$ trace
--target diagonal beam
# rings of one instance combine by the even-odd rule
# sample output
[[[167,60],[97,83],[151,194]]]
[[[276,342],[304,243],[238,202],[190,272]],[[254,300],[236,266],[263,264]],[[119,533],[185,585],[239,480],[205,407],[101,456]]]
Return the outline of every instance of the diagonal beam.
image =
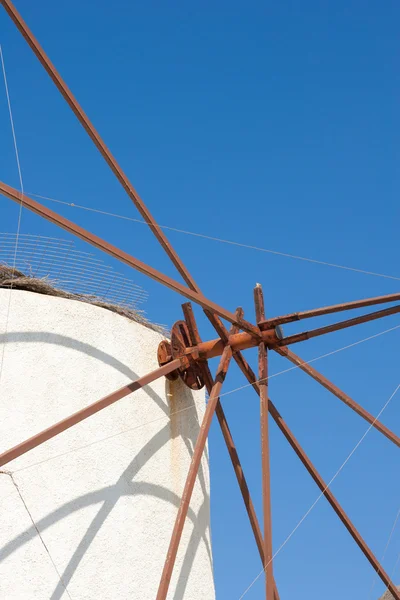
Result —
[[[165,600],[167,596],[170,582],[182,533],[199,468],[202,456],[206,443],[211,423],[219,398],[219,394],[227,373],[232,356],[232,352],[229,346],[226,346],[221,357],[217,372],[204,415],[194,450],[187,478],[185,484],[181,499],[164,566],[156,598],[156,600]]]
[[[353,538],[383,582],[393,595],[396,600],[400,600],[400,593],[394,585],[390,578],[359,533],[324,481],[290,430],[271,400],[269,400],[269,411],[279,428],[298,456],[315,482]],[[234,354],[236,361],[247,379],[253,386],[257,385],[256,380],[256,376],[243,357],[237,357],[241,353]]]
[[[193,291],[184,285],[167,276],[102,239],[36,201],[21,193],[12,187],[0,182],[0,193],[17,203],[22,202],[23,206],[86,242],[144,274],[205,308],[209,308],[230,322],[238,325],[240,329],[244,330],[259,338],[260,334],[259,329],[241,318],[236,317],[234,314],[224,309],[206,298],[200,293]]]
[[[260,343],[258,349],[258,366],[260,398],[260,420],[261,442],[262,484],[263,513],[264,523],[264,568],[266,600],[273,600],[274,587],[273,566],[272,535],[271,497],[270,484],[270,466],[269,443],[268,404],[268,351],[264,343]],[[263,293],[261,287],[258,283],[254,290],[254,297],[257,323],[265,318]]]
[[[400,600],[400,592],[392,582],[388,574],[384,571],[382,566],[360,534],[323,479],[299,443],[294,436],[274,405],[270,401],[270,412],[279,428],[321,491],[344,525],[385,585],[391,592],[395,600]]]
[[[10,0],[0,0],[6,11],[35,54],[87,133],[134,204],[177,269],[190,289],[201,293],[199,288],[179,257],[156,222],[154,218],[112,154],[72,93],[39,43]]]
[[[288,348],[284,347],[280,348],[278,347],[273,349],[279,354],[287,358],[287,359],[313,378],[358,414],[395,444],[400,447],[400,438],[391,431],[360,405],[351,398],[325,377],[309,364],[302,359]]]
[[[82,409],[10,449],[0,454],[0,467],[24,454],[30,450],[36,447],[96,413],[100,411],[141,388],[177,369],[181,364],[180,358],[175,360],[145,375],[137,380],[126,385],[114,392]]]
[[[217,401],[216,414],[231,460],[243,499],[263,566],[265,565],[264,554],[263,539],[256,513],[244,473],[232,435],[220,400]],[[191,304],[186,303],[182,305],[183,311],[190,335],[192,345],[197,345],[201,343],[201,339],[198,331]],[[210,394],[214,383],[207,361],[202,361],[203,375],[208,394]],[[279,600],[279,596],[276,585],[274,583],[274,599]],[[237,309],[237,312],[242,311],[242,309]]]
[[[396,305],[396,306],[364,315],[359,317],[343,321],[327,326],[304,332],[283,338],[277,342],[277,346],[284,346],[300,342],[333,332],[371,321],[395,314],[400,313],[400,305]]]
[[[400,293],[368,298],[366,299],[328,306],[305,311],[292,313],[282,316],[260,321],[259,325],[262,330],[271,328],[275,326],[305,319],[339,312],[354,309],[386,303],[398,301],[400,300]]]

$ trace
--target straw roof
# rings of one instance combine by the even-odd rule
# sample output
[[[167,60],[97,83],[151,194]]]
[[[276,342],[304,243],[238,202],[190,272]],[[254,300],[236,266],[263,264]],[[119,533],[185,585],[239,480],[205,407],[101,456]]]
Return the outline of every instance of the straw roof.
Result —
[[[0,264],[0,288],[11,288],[17,290],[22,290],[83,302],[109,310],[158,332],[165,334],[165,327],[151,323],[144,315],[143,311],[125,307],[120,305],[106,302],[95,296],[67,292],[59,288],[48,277],[39,278],[27,275],[20,271],[12,268],[4,264]]]

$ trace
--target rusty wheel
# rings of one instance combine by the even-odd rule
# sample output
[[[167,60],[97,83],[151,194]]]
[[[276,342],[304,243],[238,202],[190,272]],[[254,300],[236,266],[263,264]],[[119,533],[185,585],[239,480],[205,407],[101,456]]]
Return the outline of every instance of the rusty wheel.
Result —
[[[191,356],[187,356],[178,372],[180,377],[189,388],[195,390],[201,390],[204,386],[204,381],[201,367]],[[191,347],[189,333],[187,325],[185,321],[180,320],[173,325],[171,333],[171,346],[172,358],[181,358],[185,353],[186,349]]]

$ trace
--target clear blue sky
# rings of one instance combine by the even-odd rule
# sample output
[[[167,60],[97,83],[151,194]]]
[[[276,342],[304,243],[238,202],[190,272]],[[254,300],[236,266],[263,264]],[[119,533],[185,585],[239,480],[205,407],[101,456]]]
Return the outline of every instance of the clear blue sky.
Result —
[[[17,0],[17,6],[160,223],[280,251],[400,277],[398,236],[399,222],[400,45],[398,31],[400,8],[398,1],[274,2],[106,2],[90,0],[62,2]],[[26,191],[133,216],[138,214],[3,10],[0,14],[1,41],[6,62]],[[253,318],[252,289],[257,281],[263,284],[268,316],[399,290],[399,281],[366,275],[172,233],[168,235],[206,295],[232,310],[240,303],[249,319]],[[383,587],[378,583],[370,596],[374,572],[323,498],[276,558],[275,571],[281,599],[368,600],[378,597]],[[304,374],[296,370],[272,379],[269,393],[326,480],[332,476],[367,428],[367,424]],[[260,570],[260,561],[219,428],[213,425],[210,441],[212,492],[212,533],[217,600],[237,599]],[[398,450],[376,431],[370,433],[331,487],[377,556],[381,558],[399,503]],[[400,334],[398,330],[319,361],[315,366],[376,415],[399,383],[398,353]],[[274,549],[280,545],[320,493],[275,426],[271,425]],[[250,388],[222,399],[258,511],[261,505],[258,400]],[[145,226],[59,206],[60,212],[172,276],[175,271]],[[399,324],[399,315],[298,345],[295,351],[308,360]],[[151,292],[146,309],[151,319],[169,324],[181,317],[179,296],[116,263],[117,267]],[[4,92],[0,92],[0,180],[19,186]],[[66,236],[25,210],[22,217],[22,232]],[[17,207],[3,198],[1,231],[16,231]],[[400,432],[400,393],[380,419],[394,430]],[[391,574],[400,550],[400,528],[396,529],[383,565]],[[290,366],[282,358],[271,356],[270,372],[275,373]],[[245,382],[233,367],[225,392]],[[248,600],[263,598],[261,580],[247,593]],[[197,309],[203,337],[213,334]],[[400,581],[400,567],[393,577]]]

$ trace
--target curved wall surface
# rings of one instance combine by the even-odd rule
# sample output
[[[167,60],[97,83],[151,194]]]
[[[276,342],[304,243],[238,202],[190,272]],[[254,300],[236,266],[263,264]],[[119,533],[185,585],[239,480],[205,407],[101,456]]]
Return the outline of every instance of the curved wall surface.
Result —
[[[180,498],[205,405],[204,391],[192,392],[179,381],[171,383],[162,378],[93,416],[3,467],[0,476],[0,599],[53,600],[69,598],[75,600],[151,600],[155,597]],[[0,355],[4,351],[0,385],[0,448],[1,452],[157,367],[156,353],[161,334],[104,309],[83,303],[29,292],[0,289]],[[209,472],[206,454],[194,491],[170,588],[169,599],[214,600],[214,591],[209,523]]]

